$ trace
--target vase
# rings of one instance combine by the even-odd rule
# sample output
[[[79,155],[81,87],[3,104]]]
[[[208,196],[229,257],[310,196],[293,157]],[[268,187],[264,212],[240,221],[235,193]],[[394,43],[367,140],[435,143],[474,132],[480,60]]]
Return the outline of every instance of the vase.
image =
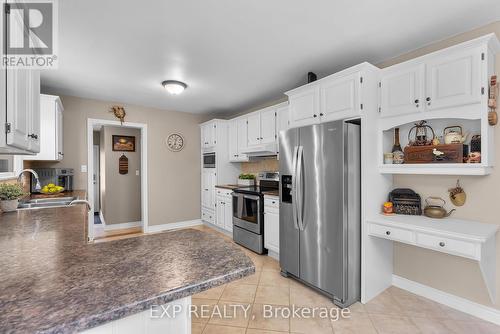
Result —
[[[17,199],[13,199],[15,200],[1,200],[0,203],[0,210],[3,212],[12,212],[17,210],[19,200]]]

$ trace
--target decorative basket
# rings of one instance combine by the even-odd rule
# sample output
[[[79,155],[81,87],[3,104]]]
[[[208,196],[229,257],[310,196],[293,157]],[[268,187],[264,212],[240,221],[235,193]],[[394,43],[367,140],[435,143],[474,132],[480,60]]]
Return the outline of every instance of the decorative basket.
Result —
[[[238,179],[238,185],[245,186],[253,186],[255,184],[255,180],[253,179]]]

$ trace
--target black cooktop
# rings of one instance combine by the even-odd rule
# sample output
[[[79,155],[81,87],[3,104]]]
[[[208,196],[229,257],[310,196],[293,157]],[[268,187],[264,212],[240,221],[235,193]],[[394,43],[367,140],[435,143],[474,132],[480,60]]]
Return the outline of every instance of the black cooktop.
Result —
[[[234,189],[234,192],[245,193],[249,194],[262,195],[262,192],[269,191],[275,191],[279,189],[275,187],[270,187],[254,185],[255,186],[249,186],[241,187]]]

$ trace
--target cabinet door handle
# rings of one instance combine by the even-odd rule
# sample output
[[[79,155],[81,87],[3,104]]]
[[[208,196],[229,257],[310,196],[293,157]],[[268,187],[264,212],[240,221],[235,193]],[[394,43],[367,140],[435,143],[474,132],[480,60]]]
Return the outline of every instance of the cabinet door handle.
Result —
[[[417,99],[413,102],[416,104],[420,103],[419,102],[419,99]]]
[[[313,117],[317,117],[316,113],[315,115],[314,113]]]
[[[64,156],[64,153],[60,152],[58,152],[59,155]]]
[[[392,233],[390,231],[386,231],[386,235],[390,235]]]
[[[31,137],[33,139],[38,139],[38,135],[34,134],[28,134],[28,137]]]
[[[431,104],[430,100],[431,102],[431,98],[429,97],[426,98],[427,104],[428,105],[430,106]]]
[[[320,112],[320,116],[323,116],[325,114],[321,113]]]
[[[440,242],[439,245],[440,247],[444,247],[445,245],[445,243],[444,242]]]
[[[272,204],[275,204],[277,202],[273,201],[272,200]]]

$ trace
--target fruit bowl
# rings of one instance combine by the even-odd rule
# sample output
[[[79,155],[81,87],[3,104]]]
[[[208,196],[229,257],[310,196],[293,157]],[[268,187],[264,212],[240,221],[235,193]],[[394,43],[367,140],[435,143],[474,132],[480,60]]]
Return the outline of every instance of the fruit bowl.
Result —
[[[62,192],[65,191],[64,187],[53,185],[55,184],[49,184],[45,186],[39,191],[43,194],[57,194]]]

